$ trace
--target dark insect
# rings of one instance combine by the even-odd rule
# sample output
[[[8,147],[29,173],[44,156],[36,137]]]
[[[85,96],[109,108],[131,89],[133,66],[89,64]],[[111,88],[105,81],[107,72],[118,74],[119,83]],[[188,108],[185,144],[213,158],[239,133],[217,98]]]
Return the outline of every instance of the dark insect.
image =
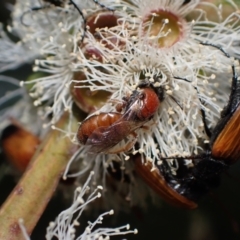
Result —
[[[162,88],[155,88],[150,85],[142,84],[138,86],[141,89],[133,91],[130,97],[125,99],[125,103],[124,106],[125,110],[123,114],[115,112],[104,113],[96,114],[90,117],[83,121],[78,130],[77,134],[77,138],[80,144],[83,144],[89,147],[89,152],[98,153],[102,152],[106,152],[110,153],[112,148],[131,134],[135,139],[127,144],[122,148],[114,152],[114,153],[123,151],[127,151],[132,148],[136,141],[136,135],[134,131],[139,128],[143,126],[147,121],[149,121],[156,112],[160,104],[163,99],[163,92]]]
[[[229,165],[240,159],[240,82],[236,73],[235,67],[233,64],[232,69],[233,73],[231,91],[228,104],[223,109],[220,119],[210,135],[210,143],[203,154],[195,156],[171,158],[161,158],[159,162],[155,164],[155,168],[152,172],[152,163],[143,164],[138,156],[135,161],[136,166],[136,170],[143,179],[158,193],[166,200],[170,203],[184,208],[192,209],[197,207],[197,202],[203,195],[208,193],[212,189],[219,186],[221,174],[228,169]],[[209,43],[201,43],[204,45],[215,47],[222,51],[228,58],[230,56],[221,48]]]

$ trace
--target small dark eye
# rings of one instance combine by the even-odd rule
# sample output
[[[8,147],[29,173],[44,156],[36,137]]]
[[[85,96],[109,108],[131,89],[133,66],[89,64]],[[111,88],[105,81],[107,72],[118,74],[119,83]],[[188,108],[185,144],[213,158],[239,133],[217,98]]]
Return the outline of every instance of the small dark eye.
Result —
[[[146,98],[146,94],[143,92],[139,94],[139,99],[141,99],[142,100]]]

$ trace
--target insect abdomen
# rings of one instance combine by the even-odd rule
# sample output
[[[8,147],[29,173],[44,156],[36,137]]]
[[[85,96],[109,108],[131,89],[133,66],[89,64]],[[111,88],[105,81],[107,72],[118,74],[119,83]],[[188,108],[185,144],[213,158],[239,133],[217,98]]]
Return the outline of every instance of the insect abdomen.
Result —
[[[122,117],[122,114],[118,113],[104,113],[104,112],[97,115],[94,115],[83,121],[79,128],[77,133],[77,137],[78,141],[82,144],[86,144],[87,141],[90,135],[98,128],[102,127],[106,127],[110,126]]]

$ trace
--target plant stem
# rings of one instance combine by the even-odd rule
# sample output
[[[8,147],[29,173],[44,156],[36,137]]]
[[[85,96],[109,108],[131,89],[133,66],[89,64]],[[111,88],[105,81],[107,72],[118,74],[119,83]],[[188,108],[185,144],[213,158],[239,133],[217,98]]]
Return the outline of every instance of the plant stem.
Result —
[[[38,150],[33,158],[24,174],[8,198],[0,209],[0,239],[9,240],[20,240],[25,239],[22,235],[21,229],[19,227],[19,219],[24,219],[24,225],[28,234],[30,235],[42,214],[45,208],[52,196],[57,186],[59,180],[63,172],[75,146],[67,137],[63,137],[62,132],[55,130],[51,130],[49,134],[39,147]],[[56,125],[56,127],[63,129],[67,126],[69,120],[67,115],[65,113]],[[73,125],[77,127],[77,122]]]

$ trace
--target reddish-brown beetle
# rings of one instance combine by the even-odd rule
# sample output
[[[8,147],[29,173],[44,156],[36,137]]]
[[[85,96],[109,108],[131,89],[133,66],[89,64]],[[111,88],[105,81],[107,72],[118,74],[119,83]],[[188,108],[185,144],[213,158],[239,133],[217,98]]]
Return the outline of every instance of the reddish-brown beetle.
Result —
[[[134,91],[133,92],[130,97],[125,99],[125,110],[123,114],[113,112],[96,114],[90,117],[83,121],[78,130],[77,134],[77,138],[80,144],[83,144],[89,147],[89,151],[94,153],[107,152],[120,142],[126,138],[130,135],[136,136],[135,135],[134,131],[144,125],[148,121],[149,121],[158,109],[160,103],[163,99],[163,90],[160,88],[155,89],[152,85],[144,83],[145,84],[138,85],[139,89]],[[135,140],[127,144],[117,152],[123,151],[127,151],[134,146]]]

